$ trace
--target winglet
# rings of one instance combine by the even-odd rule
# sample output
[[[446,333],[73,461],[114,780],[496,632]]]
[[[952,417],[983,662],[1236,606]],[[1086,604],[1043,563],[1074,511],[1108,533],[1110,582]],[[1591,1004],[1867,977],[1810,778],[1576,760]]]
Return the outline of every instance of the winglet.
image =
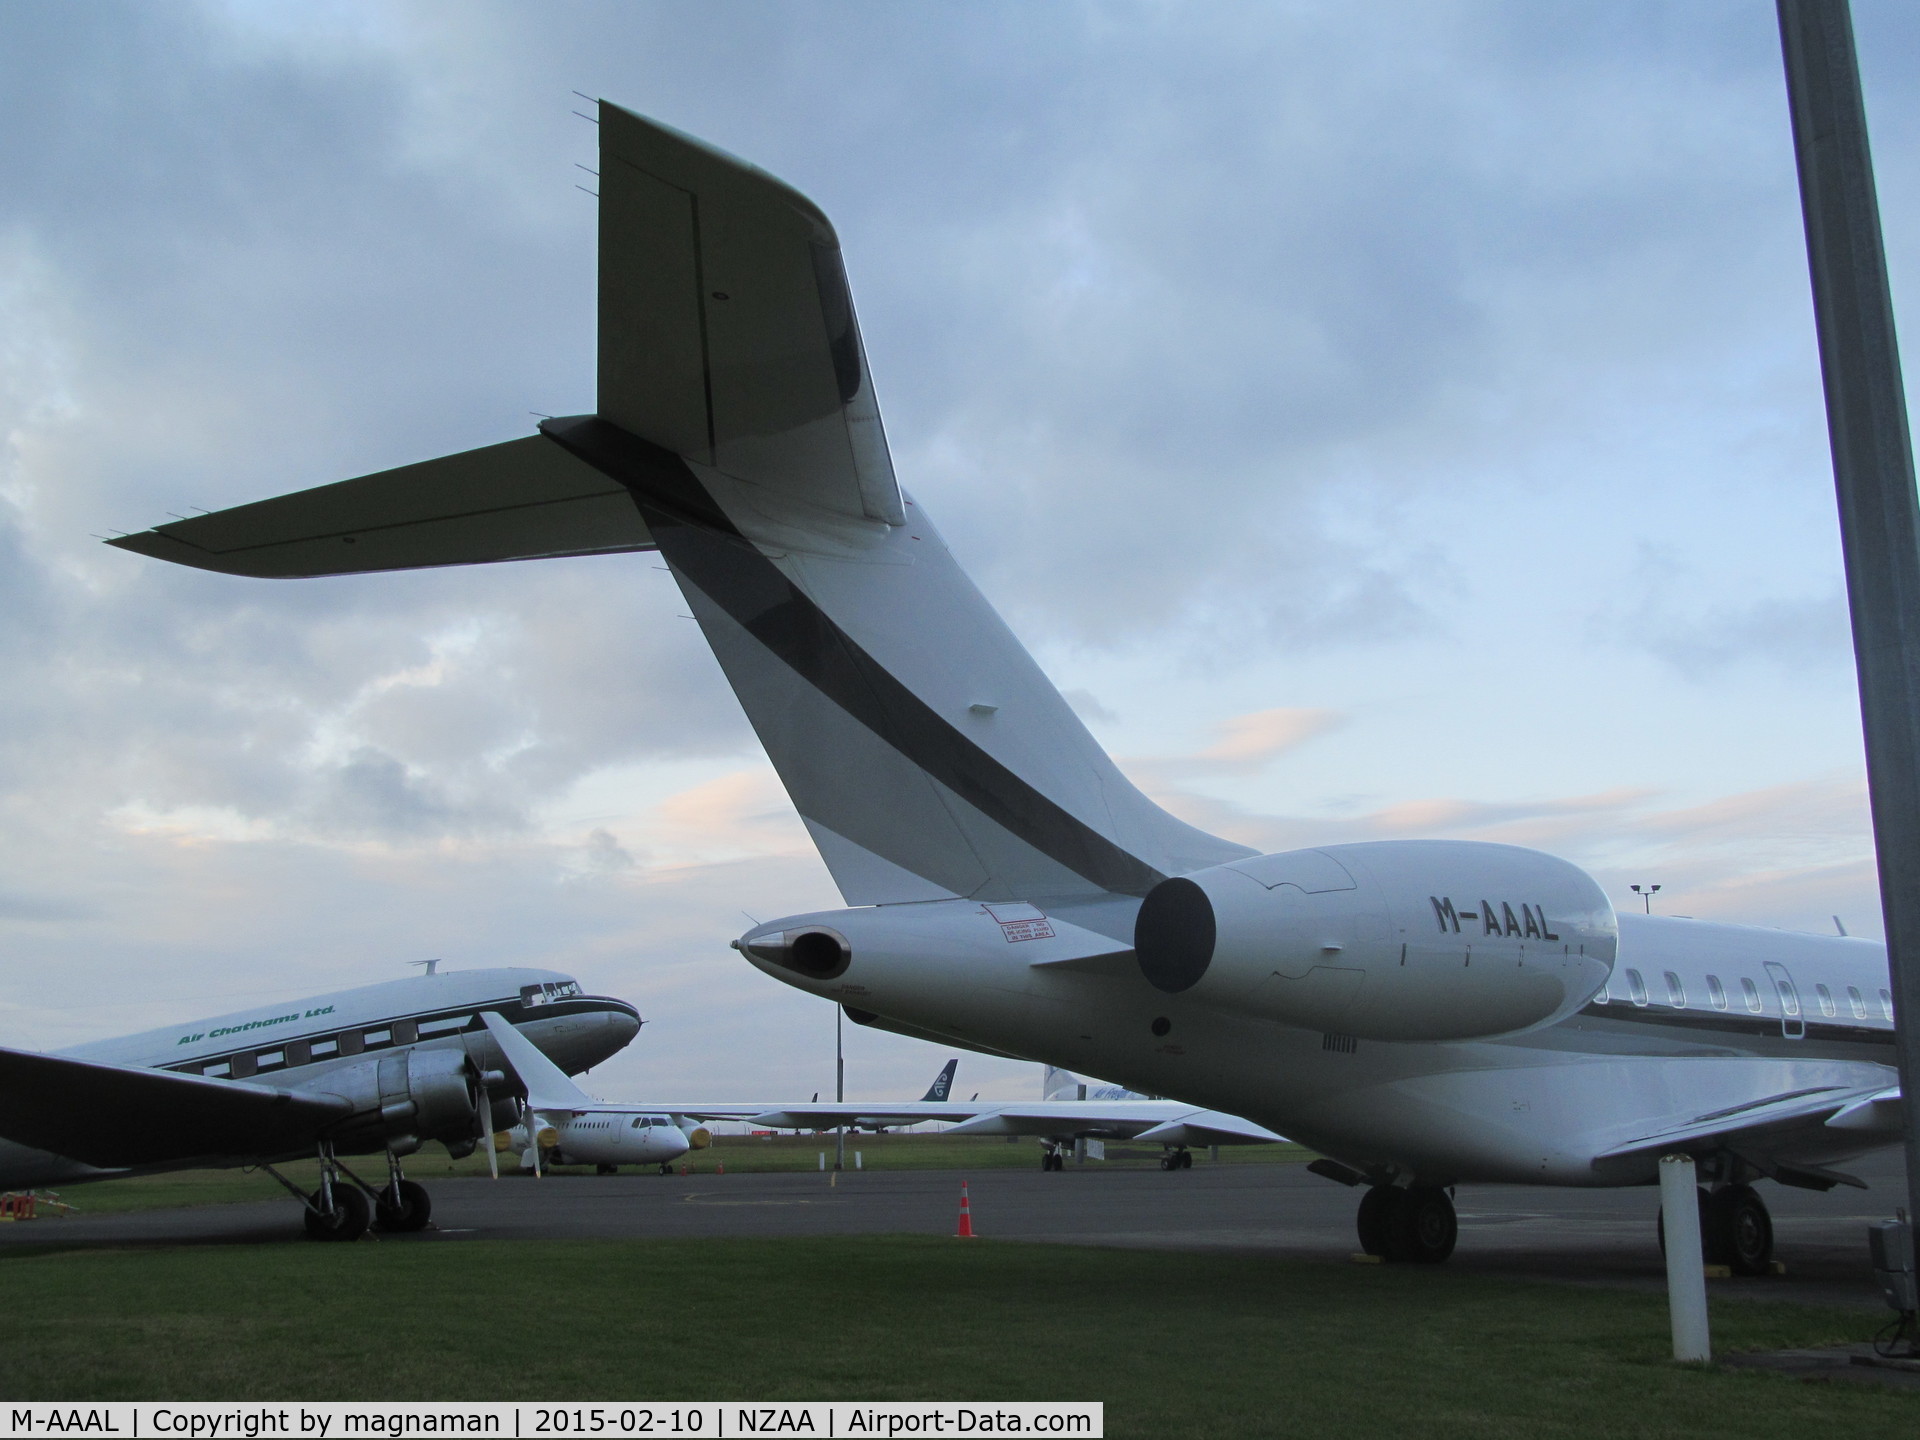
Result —
[[[496,1012],[482,1012],[483,1022],[502,1051],[508,1065],[526,1090],[529,1105],[536,1110],[583,1108],[597,1103],[583,1092],[526,1037]]]
[[[947,1101],[950,1097],[951,1086],[957,1069],[958,1059],[956,1056],[948,1061],[931,1086],[922,1098],[922,1103],[935,1103]]]

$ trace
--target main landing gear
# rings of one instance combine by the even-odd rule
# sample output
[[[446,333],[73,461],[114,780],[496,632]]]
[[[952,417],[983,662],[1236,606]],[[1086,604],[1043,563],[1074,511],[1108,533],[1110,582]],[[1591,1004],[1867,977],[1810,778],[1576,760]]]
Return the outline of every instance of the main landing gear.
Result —
[[[1750,1185],[1735,1183],[1697,1192],[1704,1264],[1726,1266],[1736,1275],[1752,1277],[1771,1273],[1773,1258],[1773,1231],[1768,1208]],[[1659,1218],[1657,1228],[1661,1253],[1665,1253],[1664,1213]]]
[[[1448,1190],[1439,1187],[1416,1185],[1404,1188],[1391,1185],[1373,1185],[1362,1198],[1357,1217],[1358,1236],[1363,1252],[1393,1262],[1440,1264],[1452,1254],[1457,1238],[1457,1218]]]
[[[1193,1163],[1191,1153],[1185,1146],[1169,1149],[1162,1157],[1159,1163],[1161,1170],[1168,1171],[1190,1169]]]
[[[1043,1142],[1042,1161],[1043,1172],[1062,1171],[1065,1167],[1065,1153],[1059,1145]]]
[[[431,1198],[423,1186],[404,1177],[397,1156],[387,1151],[389,1176],[388,1185],[376,1191],[338,1159],[330,1142],[321,1142],[317,1148],[321,1168],[320,1185],[310,1194],[302,1192],[269,1164],[260,1167],[303,1203],[305,1229],[310,1238],[323,1241],[353,1241],[373,1229],[397,1234],[425,1228],[431,1215]]]

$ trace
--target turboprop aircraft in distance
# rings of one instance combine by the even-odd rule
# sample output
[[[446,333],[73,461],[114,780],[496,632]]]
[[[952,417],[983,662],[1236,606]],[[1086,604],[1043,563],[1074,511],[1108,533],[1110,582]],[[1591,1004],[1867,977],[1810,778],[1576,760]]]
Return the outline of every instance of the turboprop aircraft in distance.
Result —
[[[1128,1093],[1093,1097],[1072,1073],[1049,1066],[1045,1071],[1040,1102],[957,1102],[929,1095],[918,1103],[832,1102],[783,1107],[745,1116],[707,1114],[704,1118],[741,1118],[768,1129],[824,1129],[838,1127],[872,1130],[930,1122],[946,1123],[945,1134],[956,1136],[1032,1136],[1041,1139],[1042,1170],[1063,1170],[1065,1150],[1077,1139],[1126,1140],[1164,1146],[1163,1170],[1191,1168],[1191,1147],[1282,1143],[1285,1138],[1254,1122],[1187,1104]],[[935,1083],[934,1091],[950,1084],[956,1059]]]
[[[253,1166],[265,1170],[303,1202],[308,1233],[318,1239],[353,1240],[368,1229],[417,1230],[427,1225],[432,1205],[426,1188],[404,1176],[402,1159],[437,1141],[458,1159],[487,1141],[518,1104],[505,1073],[500,1031],[490,1029],[483,1012],[556,1072],[585,1070],[616,1053],[636,1036],[642,1023],[632,1005],[583,992],[577,979],[544,969],[504,968],[429,973],[73,1047],[53,1055],[0,1048],[0,1187],[60,1184],[207,1166]],[[308,1195],[277,1173],[276,1164],[311,1154],[322,1164],[319,1189]],[[385,1158],[385,1185],[361,1178],[340,1157],[367,1154]]]
[[[1617,913],[1599,885],[1576,864],[1524,847],[1432,839],[1328,845],[1265,855],[1187,824],[1154,804],[1121,773],[954,560],[921,504],[898,487],[834,227],[810,199],[754,166],[608,102],[600,102],[598,380],[594,413],[543,421],[534,435],[118,537],[117,547],[228,574],[283,578],[653,549],[664,559],[816,844],[844,904],[759,925],[733,943],[764,974],[841,1006],[854,1021],[932,1042],[1080,1070],[1266,1126],[1330,1157],[1319,1172],[1367,1188],[1357,1216],[1362,1247],[1395,1260],[1442,1261],[1456,1243],[1456,1184],[1653,1185],[1660,1155],[1687,1152],[1711,1188],[1703,1200],[1707,1258],[1750,1274],[1768,1268],[1773,1232],[1756,1180],[1822,1189],[1849,1182],[1848,1160],[1900,1136],[1886,952],[1876,942]],[[1167,486],[1187,504],[1205,483],[1199,462]]]

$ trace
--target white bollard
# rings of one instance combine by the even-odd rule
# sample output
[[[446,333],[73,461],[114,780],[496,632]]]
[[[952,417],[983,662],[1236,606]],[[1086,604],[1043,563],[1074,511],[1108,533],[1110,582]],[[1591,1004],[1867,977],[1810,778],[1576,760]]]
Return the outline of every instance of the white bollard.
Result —
[[[1708,1362],[1711,1357],[1698,1198],[1693,1159],[1682,1154],[1662,1157],[1659,1167],[1673,1351],[1676,1362]]]
[[[855,1166],[856,1170],[862,1169],[862,1152],[856,1150],[855,1155]]]
[[[819,1154],[818,1167],[820,1171],[824,1172],[827,1168],[826,1163],[826,1152],[822,1151]]]

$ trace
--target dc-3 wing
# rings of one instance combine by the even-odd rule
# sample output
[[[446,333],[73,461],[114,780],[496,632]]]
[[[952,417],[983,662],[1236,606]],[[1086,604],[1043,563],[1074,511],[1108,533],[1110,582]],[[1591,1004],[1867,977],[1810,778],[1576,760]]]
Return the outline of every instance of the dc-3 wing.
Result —
[[[1864,1188],[1864,1182],[1817,1164],[1794,1164],[1796,1151],[1840,1149],[1835,1142],[1862,1151],[1900,1139],[1900,1088],[1867,1089],[1828,1086],[1788,1092],[1708,1113],[1615,1146],[1595,1157],[1596,1168],[1656,1153],[1691,1152],[1707,1148],[1730,1148],[1785,1172],[1774,1177],[1816,1183],[1816,1189],[1840,1182]]]
[[[203,1158],[214,1161],[273,1156],[307,1148],[330,1126],[353,1112],[349,1100],[329,1094],[282,1090],[244,1081],[230,1081],[0,1049],[0,1137],[106,1169]]]
[[[750,483],[776,502],[798,503],[859,523],[901,526],[904,516],[833,227],[810,201],[763,170],[604,101],[599,108],[601,130],[598,415],[647,442]],[[646,550],[655,544],[628,490],[561,443],[569,421],[537,434],[176,522],[109,541],[120,548],[203,569],[262,578],[294,578]]]

